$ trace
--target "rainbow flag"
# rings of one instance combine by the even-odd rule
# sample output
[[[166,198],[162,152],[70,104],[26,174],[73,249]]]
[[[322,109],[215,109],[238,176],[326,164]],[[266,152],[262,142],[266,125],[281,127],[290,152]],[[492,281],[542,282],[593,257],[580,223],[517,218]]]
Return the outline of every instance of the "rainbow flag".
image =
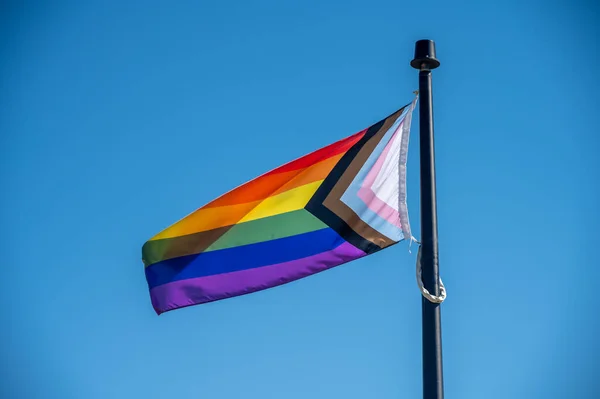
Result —
[[[374,253],[411,237],[406,202],[406,165],[411,117],[417,98],[412,102],[379,122],[362,131],[277,168],[234,189],[195,211],[153,237],[144,244],[142,251],[152,304],[157,314],[184,307],[242,295],[281,285]]]

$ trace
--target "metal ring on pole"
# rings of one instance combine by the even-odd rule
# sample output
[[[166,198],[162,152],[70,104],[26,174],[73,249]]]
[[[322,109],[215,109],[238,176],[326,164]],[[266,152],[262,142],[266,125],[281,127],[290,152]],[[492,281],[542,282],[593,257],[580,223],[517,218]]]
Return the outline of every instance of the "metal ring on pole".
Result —
[[[438,296],[433,295],[425,288],[422,280],[421,265],[421,246],[419,245],[417,256],[416,269],[416,275],[417,283],[422,294],[426,299],[433,303],[441,304],[446,298],[446,291],[440,276],[439,279],[439,285],[440,295]]]

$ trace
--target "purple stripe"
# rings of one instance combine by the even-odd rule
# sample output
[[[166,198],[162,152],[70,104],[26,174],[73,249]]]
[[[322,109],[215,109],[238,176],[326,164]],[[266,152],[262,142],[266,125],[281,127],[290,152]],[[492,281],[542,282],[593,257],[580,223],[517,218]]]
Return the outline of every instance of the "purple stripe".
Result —
[[[176,281],[155,287],[150,290],[151,300],[155,311],[159,314],[179,308],[228,298],[246,294],[266,289],[287,283],[328,269],[359,258],[366,255],[363,251],[346,242],[330,251],[296,260],[262,267],[234,272]]]

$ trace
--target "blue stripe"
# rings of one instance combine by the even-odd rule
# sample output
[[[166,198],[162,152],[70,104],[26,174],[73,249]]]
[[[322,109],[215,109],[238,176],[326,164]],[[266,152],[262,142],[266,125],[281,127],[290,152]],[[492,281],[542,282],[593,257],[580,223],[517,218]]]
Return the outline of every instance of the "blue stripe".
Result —
[[[299,259],[332,250],[345,242],[335,231],[329,228],[284,238],[226,249],[213,251],[171,259],[156,263],[145,269],[146,277],[150,288],[174,281],[245,270]]]

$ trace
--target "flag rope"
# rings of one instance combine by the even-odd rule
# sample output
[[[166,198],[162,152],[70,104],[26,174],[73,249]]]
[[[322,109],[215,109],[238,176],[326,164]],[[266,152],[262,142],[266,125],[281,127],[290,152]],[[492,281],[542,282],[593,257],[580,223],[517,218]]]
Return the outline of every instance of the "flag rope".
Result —
[[[428,300],[433,303],[442,303],[446,298],[446,290],[440,276],[439,279],[439,285],[440,295],[438,296],[433,295],[425,288],[422,280],[421,255],[421,246],[419,242],[413,238],[410,242],[414,241],[419,244],[417,256],[416,269],[416,277],[418,286],[423,296]]]

